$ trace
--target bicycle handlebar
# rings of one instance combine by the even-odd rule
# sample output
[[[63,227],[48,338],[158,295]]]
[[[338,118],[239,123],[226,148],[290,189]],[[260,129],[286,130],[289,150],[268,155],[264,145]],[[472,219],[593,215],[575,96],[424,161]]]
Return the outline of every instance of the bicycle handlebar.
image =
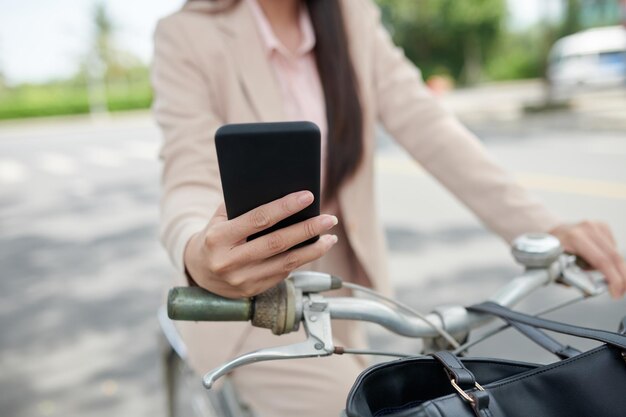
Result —
[[[167,308],[168,317],[173,320],[186,321],[251,321],[253,326],[270,329],[273,333],[278,335],[290,332],[298,328],[298,311],[301,311],[300,300],[296,301],[297,295],[293,284],[284,282],[252,298],[229,299],[212,293],[199,287],[176,287],[169,290]]]
[[[253,326],[271,329],[276,334],[283,334],[296,330],[302,317],[303,297],[296,289],[304,286],[302,276],[296,274],[293,278],[253,298],[230,299],[219,296],[197,287],[180,287],[171,289],[168,298],[168,317],[173,320],[202,321],[251,321]],[[348,297],[324,298],[329,307],[331,319],[366,321],[376,323],[398,334],[411,337],[432,338],[439,334],[432,324],[451,333],[464,332],[476,328],[489,321],[489,317],[482,314],[469,313],[461,306],[447,308],[427,315],[427,321],[401,313],[377,301]],[[563,271],[558,267],[554,269],[531,269],[521,276],[512,280],[489,299],[503,306],[512,307],[535,290],[552,282]],[[337,288],[336,280],[333,276],[332,288]],[[306,283],[310,288],[310,280]]]
[[[277,292],[273,289],[254,298],[248,299],[228,299],[211,293],[197,287],[170,289],[168,300],[168,316],[174,320],[203,321],[251,321],[258,326],[260,316],[274,317],[280,314],[275,305],[279,300],[274,299],[272,303],[265,302],[268,298],[287,297],[286,291]],[[336,298],[327,298],[331,318],[336,319],[366,321],[376,323],[398,334],[411,337],[437,337],[437,331],[424,321],[418,318],[408,316],[375,301],[348,297],[338,297]],[[490,299],[504,306],[512,306],[536,289],[551,282],[551,274],[546,270],[528,271],[522,276],[511,281]],[[482,324],[483,315],[470,314],[459,309],[455,316],[442,318],[441,314],[431,313],[427,318],[432,323],[451,332],[464,331]],[[292,314],[296,314],[296,309],[291,309]],[[290,331],[294,329],[286,328],[283,330]]]
[[[347,297],[344,298],[328,298],[327,301],[329,306],[331,318],[338,319],[364,321],[375,323],[399,335],[416,338],[432,338],[437,337],[441,334],[431,326],[432,324],[453,334],[458,333],[465,333],[482,325],[493,318],[485,314],[469,313],[463,306],[447,306],[427,315],[425,319],[404,314],[377,301]],[[519,277],[512,280],[488,300],[506,307],[512,307],[535,290],[552,282],[553,278],[549,270],[532,270]]]
[[[271,329],[273,333],[279,335],[297,330],[302,321],[308,338],[304,342],[260,350],[242,355],[207,373],[203,379],[205,387],[210,388],[217,379],[238,367],[261,361],[283,359],[327,356],[337,352],[332,339],[331,319],[366,321],[378,324],[397,334],[425,340],[425,351],[448,349],[467,337],[472,330],[490,321],[493,317],[483,314],[470,312],[462,306],[439,307],[426,316],[400,305],[393,308],[379,301],[352,297],[325,297],[318,293],[342,287],[340,279],[327,274],[307,271],[297,271],[277,286],[253,298],[237,299],[228,299],[198,288],[175,288],[170,291],[168,299],[168,316],[174,320],[213,321],[251,321],[253,326]],[[514,254],[517,260],[527,268],[523,275],[509,282],[488,300],[504,306],[511,307],[540,287],[556,282],[568,285],[577,289],[586,296],[594,296],[606,292],[606,284],[598,285],[602,277],[582,270],[575,265],[575,257],[563,253],[558,240],[548,235],[531,235],[522,236],[514,242]],[[388,302],[395,304],[393,300],[382,297]],[[353,283],[349,288],[358,289]]]

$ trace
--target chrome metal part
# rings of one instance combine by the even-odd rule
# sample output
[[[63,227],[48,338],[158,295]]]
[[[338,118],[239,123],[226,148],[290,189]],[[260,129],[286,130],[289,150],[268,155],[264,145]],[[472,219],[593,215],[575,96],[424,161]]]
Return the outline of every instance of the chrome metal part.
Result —
[[[506,285],[496,292],[489,300],[507,307],[512,307],[531,293],[542,286],[547,285],[553,281],[553,275],[549,270],[543,269],[532,269],[525,272],[525,274],[512,280]]]
[[[515,239],[512,244],[512,253],[517,262],[523,265],[527,268],[546,268],[556,261],[563,252],[563,249],[559,240],[555,237],[551,235],[543,233],[531,233],[522,235]]]
[[[397,334],[410,337],[435,339],[439,337],[438,333],[420,319],[404,315],[382,304],[368,300],[349,298],[333,298],[328,300],[332,319],[359,320],[378,324]],[[489,299],[489,300],[506,307],[512,307],[536,290],[552,282],[572,265],[555,262],[545,269],[529,269],[521,276],[512,280]],[[450,310],[451,314],[430,314],[425,317],[432,323],[450,333],[474,329],[493,320],[492,316],[482,314],[462,313],[463,307],[459,307],[457,311]],[[606,291],[606,285],[598,284],[597,289],[592,295],[597,295]],[[582,271],[588,277],[593,276],[597,281],[601,281],[601,274]],[[583,284],[578,284],[577,288],[581,289],[585,288]]]
[[[342,288],[342,280],[329,274],[311,271],[295,271],[290,274],[289,278],[293,283],[295,287],[299,289],[304,293],[316,293]]]
[[[157,315],[160,328],[167,341],[172,348],[181,359],[186,360],[188,355],[187,348],[173,322],[167,315],[166,307],[162,306],[158,311]]]
[[[331,317],[335,319],[366,321],[378,324],[397,334],[410,337],[436,337],[440,335],[434,329],[419,318],[406,316],[385,305],[375,301],[364,299],[357,299],[349,297],[339,297],[328,299]],[[431,323],[438,327],[443,328],[439,316],[430,313],[427,317]]]
[[[357,299],[349,297],[338,297],[325,300],[329,303],[331,318],[336,319],[355,320],[371,322],[378,324],[393,332],[404,336],[420,338],[435,338],[439,336],[438,332],[419,318],[406,316],[384,305],[374,301],[363,299]],[[537,289],[553,281],[552,274],[547,270],[529,270],[522,276],[512,280],[503,288],[494,295],[490,300],[507,307],[513,306]],[[481,314],[467,314],[467,316],[458,315],[448,318],[445,327],[441,317],[437,314],[427,314],[427,319],[438,327],[451,329],[468,327],[472,329],[493,320],[492,316]]]
[[[334,351],[330,313],[328,306],[321,295],[311,294],[303,298],[303,320],[305,332],[307,336],[306,341],[296,344],[272,348],[262,349],[242,355],[227,363],[207,373],[203,378],[203,384],[208,390],[212,387],[216,380],[239,367],[254,363],[263,361],[326,356],[331,355]],[[310,309],[313,305],[315,310]]]
[[[434,313],[441,317],[444,329],[449,333],[455,336],[457,340],[465,339],[470,330],[468,323],[468,316],[469,314],[464,307],[451,305],[452,306],[445,306],[436,308],[433,312]]]
[[[383,300],[396,308],[400,312],[408,313],[411,316],[419,318],[437,332],[441,338],[447,341],[450,346],[455,347],[459,346],[455,338],[443,329],[430,322],[429,321],[426,315],[415,309],[390,297],[388,297],[364,286],[347,282],[349,283],[343,283],[343,286],[352,290],[364,293],[369,295],[376,299]]]
[[[468,317],[469,313],[463,306],[443,306],[435,309],[432,313],[438,315],[443,325],[443,329],[454,338],[457,342],[462,343],[466,341],[470,331]],[[435,338],[425,338],[423,347],[424,353],[429,353],[442,350],[448,350],[456,348],[460,345],[452,346],[451,342],[440,336]]]
[[[581,268],[577,265],[577,257],[572,255],[563,255],[560,259],[560,264],[562,272],[557,279],[557,281],[565,285],[570,286],[579,290],[586,296],[594,296],[602,294],[608,290],[607,284],[602,274],[597,271],[588,271]]]

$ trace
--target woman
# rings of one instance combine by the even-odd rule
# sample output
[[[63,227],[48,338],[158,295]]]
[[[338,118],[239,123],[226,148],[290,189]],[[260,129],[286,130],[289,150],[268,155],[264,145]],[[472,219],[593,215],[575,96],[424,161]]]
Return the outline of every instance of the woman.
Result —
[[[375,123],[381,123],[416,160],[507,242],[525,231],[549,231],[559,237],[567,250],[582,256],[608,276],[613,296],[621,296],[626,286],[626,268],[608,228],[597,221],[567,225],[532,198],[490,159],[477,139],[433,99],[422,83],[418,70],[395,47],[380,22],[378,9],[368,0],[190,0],[181,11],[162,20],[156,29],[153,80],[155,95],[154,112],[166,138],[160,155],[164,159],[161,238],[180,274],[180,284],[195,284],[227,297],[250,296],[261,292],[285,278],[289,271],[302,267],[328,272],[389,292],[383,236],[374,204],[373,165]],[[311,204],[312,195],[305,191],[287,196],[233,220],[226,220],[213,139],[216,128],[226,123],[309,119],[320,126],[323,136],[324,174],[323,215],[247,243],[244,238]],[[364,363],[352,357],[334,357],[314,361],[306,360],[257,364],[235,372],[234,379],[242,396],[262,416],[333,416],[342,408],[346,393]],[[277,337],[247,325],[187,323],[179,327],[190,349],[191,363],[201,373],[237,354],[261,347],[303,340],[300,334]],[[358,326],[338,323],[333,330],[339,346],[361,346],[365,340]],[[285,249],[316,234],[325,235],[316,243],[287,253]]]

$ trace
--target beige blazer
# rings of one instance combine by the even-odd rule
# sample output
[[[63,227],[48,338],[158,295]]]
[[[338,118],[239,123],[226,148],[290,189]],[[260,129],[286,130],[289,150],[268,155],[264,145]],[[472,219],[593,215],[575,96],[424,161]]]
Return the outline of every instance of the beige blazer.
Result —
[[[187,4],[182,10],[160,21],[155,34],[155,51],[152,78],[155,94],[154,109],[155,117],[163,132],[164,140],[160,155],[163,161],[161,216],[161,239],[181,277],[179,283],[183,283],[183,251],[190,236],[203,228],[222,199],[214,141],[214,132],[222,123],[281,121],[284,117],[279,87],[266,57],[251,13],[244,1],[227,8],[223,3],[196,0]],[[507,241],[524,232],[549,230],[560,221],[523,189],[487,155],[481,143],[433,98],[423,83],[419,71],[392,42],[380,21],[380,12],[371,0],[339,0],[343,9],[352,60],[358,79],[364,114],[364,159],[355,175],[341,189],[338,198],[349,243],[357,259],[374,286],[389,293],[385,243],[375,204],[374,165],[375,126],[379,123],[414,157],[417,162],[468,207],[491,229]],[[223,360],[233,349],[232,343],[220,347],[216,360]]]

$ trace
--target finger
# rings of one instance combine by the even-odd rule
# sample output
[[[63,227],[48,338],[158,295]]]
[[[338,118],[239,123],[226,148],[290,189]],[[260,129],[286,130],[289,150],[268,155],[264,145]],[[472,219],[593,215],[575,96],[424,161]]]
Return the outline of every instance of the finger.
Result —
[[[607,238],[615,248],[617,245],[616,241],[612,232],[607,224],[600,222],[592,222],[591,224],[594,229],[595,229],[597,233]]]
[[[626,262],[625,262],[623,257],[620,256],[620,258],[618,262],[617,267],[622,277],[622,289],[621,296],[624,296],[626,293]]]
[[[247,262],[253,262],[266,259],[283,252],[293,247],[298,244],[314,237],[320,235],[329,230],[337,224],[338,220],[335,216],[329,215],[321,215],[273,232],[237,247],[233,250],[234,256],[240,259],[246,259]]]
[[[574,240],[572,243],[575,249],[575,253],[583,258],[594,268],[603,273],[609,285],[609,290],[614,298],[620,297],[623,292],[624,283],[620,273],[614,263],[605,251],[604,252],[592,236],[586,234],[585,236]]]
[[[230,221],[226,237],[225,238],[232,242],[237,242],[247,237],[270,227],[282,220],[300,211],[311,204],[315,198],[310,191],[302,191],[290,194],[284,197],[258,207]]]
[[[260,294],[277,285],[288,277],[289,273],[285,273],[264,277],[260,276],[257,271],[256,273],[248,274],[250,277],[245,283],[235,290],[230,289],[239,297],[247,297],[245,298],[253,297]]]
[[[277,275],[268,275],[270,272],[269,268],[265,268],[261,262],[255,264],[251,264],[238,268],[230,273],[225,273],[223,279],[219,280],[212,280],[205,289],[228,298],[233,298],[252,297],[276,285],[288,276],[287,272]]]
[[[289,273],[301,266],[313,261],[324,255],[337,241],[337,236],[333,235],[324,235],[315,243],[306,247],[293,250],[286,254],[277,255],[270,260],[257,265],[249,270],[253,272],[253,275],[246,283],[245,293],[255,295],[263,292],[273,287],[283,280],[288,277]]]
[[[302,248],[292,250],[286,253],[280,254],[262,262],[249,265],[239,270],[236,275],[231,276],[226,280],[229,286],[228,292],[229,296],[240,297],[251,297],[265,291],[274,286],[287,277],[289,273],[301,266],[313,261],[324,255],[337,241],[337,236],[333,235],[323,235],[317,242]]]
[[[612,263],[619,275],[621,283],[621,290],[618,296],[623,296],[626,290],[626,265],[622,257],[617,250],[613,240],[611,240],[607,234],[597,228],[596,227],[592,235],[595,243],[608,259],[606,262]]]
[[[337,235],[323,235],[317,242],[300,248],[291,250],[273,257],[264,262],[259,265],[259,271],[261,276],[275,276],[287,273],[287,274],[296,269],[321,257],[329,251],[337,242]]]

